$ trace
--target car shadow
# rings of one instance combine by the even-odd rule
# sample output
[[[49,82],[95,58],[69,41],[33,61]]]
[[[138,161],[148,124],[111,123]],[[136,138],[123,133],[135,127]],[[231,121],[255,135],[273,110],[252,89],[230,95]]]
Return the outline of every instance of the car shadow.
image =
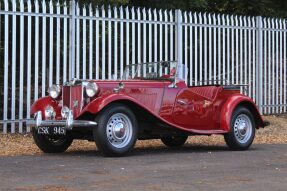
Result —
[[[191,145],[187,144],[182,147],[178,148],[171,148],[163,146],[153,147],[146,147],[142,148],[140,147],[133,149],[130,153],[131,156],[141,155],[150,154],[155,155],[160,154],[158,155],[167,154],[177,154],[196,153],[201,153],[222,152],[226,152],[230,151],[228,147],[224,145]]]
[[[187,144],[179,148],[171,148],[164,146],[159,146],[141,147],[137,147],[133,149],[126,155],[124,156],[130,157],[134,156],[153,155],[173,154],[200,153],[205,153],[226,152],[241,152],[239,151],[232,151],[225,145],[193,145]],[[70,151],[62,153],[55,154],[53,155],[69,156],[73,156],[98,157],[102,157],[102,155],[96,148],[93,150],[82,150]],[[247,151],[257,150],[257,148],[252,147]],[[49,155],[51,154],[46,154]]]

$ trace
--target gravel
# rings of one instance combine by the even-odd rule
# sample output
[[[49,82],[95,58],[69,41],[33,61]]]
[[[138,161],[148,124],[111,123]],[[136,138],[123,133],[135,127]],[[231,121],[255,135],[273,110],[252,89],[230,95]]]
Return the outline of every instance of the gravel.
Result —
[[[43,154],[37,147],[34,143],[31,135],[29,134],[22,135],[18,134],[10,134],[6,135],[0,135],[0,156],[7,156],[30,155],[38,155]],[[257,130],[256,136],[253,144],[287,144],[287,115],[281,115],[279,116],[264,116],[264,120],[270,121],[271,125],[263,129]],[[193,136],[189,137],[186,145],[190,146],[207,145],[205,146],[218,145],[223,145],[225,144],[223,136],[215,135],[213,136]],[[95,142],[91,142],[80,140],[75,140],[72,145],[67,152],[86,151],[92,151],[96,150]],[[145,141],[137,141],[136,147],[154,149],[161,149],[165,147],[160,140],[147,140]]]

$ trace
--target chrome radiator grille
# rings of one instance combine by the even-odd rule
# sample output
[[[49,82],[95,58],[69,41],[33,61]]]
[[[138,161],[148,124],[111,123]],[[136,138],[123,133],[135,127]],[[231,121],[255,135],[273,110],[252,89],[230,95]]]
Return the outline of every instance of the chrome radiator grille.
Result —
[[[77,117],[80,113],[82,109],[83,97],[83,92],[81,84],[76,86],[63,86],[62,94],[63,102],[63,106],[67,106],[69,109],[73,111],[74,117]]]

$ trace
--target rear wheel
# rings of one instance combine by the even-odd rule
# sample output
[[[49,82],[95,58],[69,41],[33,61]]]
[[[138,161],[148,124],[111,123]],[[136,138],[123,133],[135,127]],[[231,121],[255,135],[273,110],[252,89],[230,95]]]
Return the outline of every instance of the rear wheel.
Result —
[[[224,135],[224,136],[226,143],[230,149],[235,150],[244,150],[248,149],[251,145],[254,139],[255,135],[255,123],[254,118],[252,114],[247,108],[243,107],[238,107],[233,113],[230,125],[230,132]]]
[[[162,137],[161,140],[166,146],[171,147],[179,147],[183,145],[184,145],[184,144],[186,141],[188,137],[189,136],[171,136],[167,137]]]
[[[137,139],[138,129],[137,121],[135,116],[133,112],[126,106],[122,104],[112,104],[101,112],[96,118],[98,125],[94,130],[93,134],[96,144],[98,148],[104,155],[109,156],[122,156],[132,149]]]
[[[43,152],[48,153],[60,153],[66,151],[73,141],[73,139],[68,136],[69,135],[63,136],[54,137],[46,135],[42,135],[38,134],[36,129],[34,127],[32,130],[32,134],[34,141],[36,144]]]

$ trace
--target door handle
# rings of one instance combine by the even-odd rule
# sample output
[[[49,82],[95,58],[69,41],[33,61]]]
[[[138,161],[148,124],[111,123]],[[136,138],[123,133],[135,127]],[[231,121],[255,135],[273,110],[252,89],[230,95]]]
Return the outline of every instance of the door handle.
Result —
[[[187,105],[187,104],[184,100],[178,99],[177,102],[178,104],[183,105]]]

